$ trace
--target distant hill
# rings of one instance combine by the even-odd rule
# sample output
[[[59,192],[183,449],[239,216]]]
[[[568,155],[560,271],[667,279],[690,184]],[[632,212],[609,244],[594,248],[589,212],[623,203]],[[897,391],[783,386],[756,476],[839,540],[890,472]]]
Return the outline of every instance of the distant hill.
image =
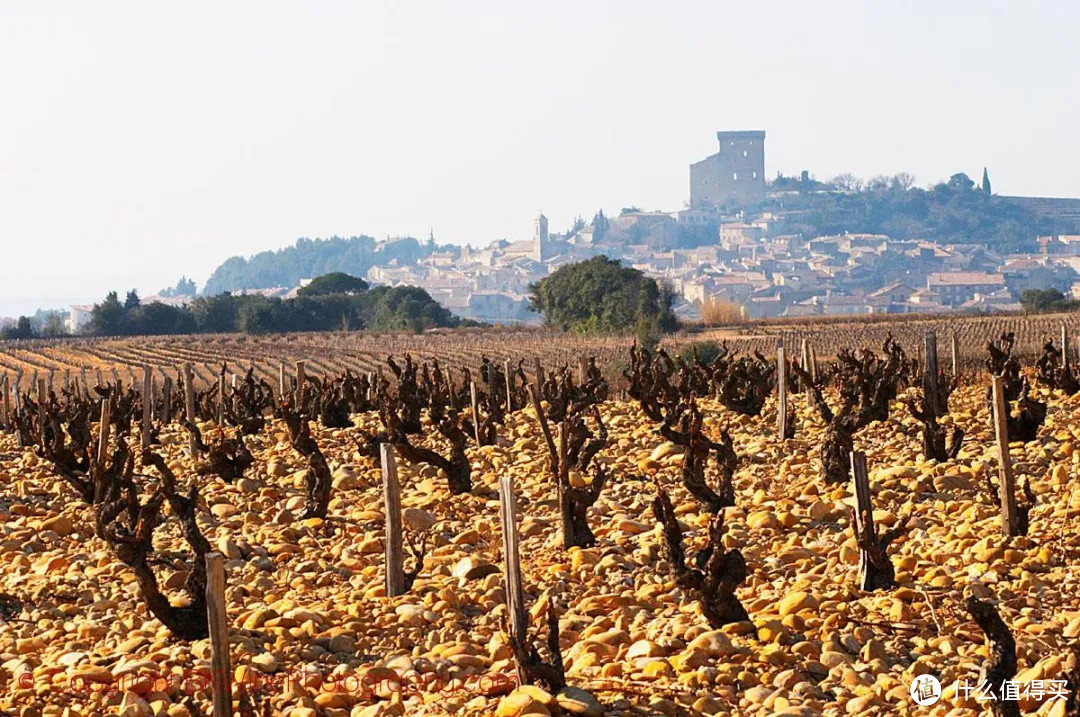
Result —
[[[429,253],[429,249],[414,238],[408,237],[380,242],[370,236],[363,235],[346,238],[334,237],[326,239],[301,238],[292,246],[278,250],[261,252],[249,258],[232,256],[214,270],[201,293],[208,296],[230,291],[279,287],[294,287],[301,279],[315,277],[334,272],[344,272],[362,278],[371,266],[388,264],[396,258],[402,263],[413,263]]]
[[[798,180],[789,181],[789,186],[773,186],[774,192],[755,208],[776,213],[782,217],[772,230],[782,233],[800,233],[808,237],[841,234],[845,232],[886,234],[894,239],[924,239],[944,243],[978,243],[1002,254],[1037,251],[1036,236],[1049,234],[1080,232],[1080,220],[1064,211],[1047,212],[1034,200],[988,194],[961,172],[929,189],[912,187],[903,175],[873,180],[858,188],[839,191],[830,186],[823,191],[820,186],[802,190]]]

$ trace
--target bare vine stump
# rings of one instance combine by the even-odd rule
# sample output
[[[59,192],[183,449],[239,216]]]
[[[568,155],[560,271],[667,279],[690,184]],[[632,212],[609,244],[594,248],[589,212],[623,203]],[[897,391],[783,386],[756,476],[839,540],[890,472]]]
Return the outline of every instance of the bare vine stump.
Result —
[[[853,490],[855,494],[857,507],[854,511],[853,526],[859,551],[859,567],[860,589],[864,591],[895,588],[895,570],[887,554],[888,545],[905,530],[905,522],[900,523],[896,528],[878,537],[873,518],[873,512],[867,470],[866,455],[860,451],[853,451],[850,456],[853,480]]]
[[[991,603],[972,597],[966,601],[965,607],[984,634],[990,649],[990,653],[978,676],[978,685],[988,684],[988,693],[993,696],[989,706],[994,717],[1020,717],[1019,701],[1005,694],[1005,683],[1013,678],[1017,671],[1017,661],[1015,640],[996,609]]]

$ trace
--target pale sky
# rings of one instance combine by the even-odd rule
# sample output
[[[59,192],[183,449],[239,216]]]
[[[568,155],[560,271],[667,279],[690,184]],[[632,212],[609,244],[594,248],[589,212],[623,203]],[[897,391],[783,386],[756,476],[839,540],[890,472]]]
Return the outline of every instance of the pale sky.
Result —
[[[152,293],[186,274],[201,284],[227,256],[283,247],[301,236],[426,234],[433,225],[437,241],[481,245],[499,237],[527,238],[540,210],[562,231],[576,216],[629,205],[677,211],[688,197],[688,164],[715,152],[718,129],[765,129],[767,176],[807,169],[822,180],[846,171],[861,176],[908,171],[924,186],[962,170],[977,179],[988,165],[995,193],[1080,197],[1080,48],[1080,2],[641,2],[516,2],[20,2],[1,0],[0,15],[0,315],[98,298],[111,288]]]

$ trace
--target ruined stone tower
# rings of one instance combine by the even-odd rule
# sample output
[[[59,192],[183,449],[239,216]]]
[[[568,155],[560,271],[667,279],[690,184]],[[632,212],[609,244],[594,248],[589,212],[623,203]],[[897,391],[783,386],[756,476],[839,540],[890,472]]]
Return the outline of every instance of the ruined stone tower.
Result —
[[[691,208],[698,209],[750,203],[763,199],[765,194],[764,146],[765,131],[720,131],[716,133],[720,145],[717,153],[690,165]]]

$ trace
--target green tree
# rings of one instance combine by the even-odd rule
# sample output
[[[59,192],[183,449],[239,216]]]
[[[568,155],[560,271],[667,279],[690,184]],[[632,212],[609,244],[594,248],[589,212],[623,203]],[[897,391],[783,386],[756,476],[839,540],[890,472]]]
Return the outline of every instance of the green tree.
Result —
[[[988,172],[986,166],[984,169],[982,178],[981,187],[982,191],[987,195],[991,195],[991,186],[990,181],[988,176]]]
[[[7,339],[25,339],[34,338],[36,335],[34,331],[30,317],[26,316],[19,316],[14,325],[9,325],[0,332],[0,337]]]
[[[136,290],[132,289],[127,293],[124,304],[124,310],[129,311],[139,306],[141,303],[140,299]]]
[[[591,224],[594,230],[593,234],[595,242],[603,239],[609,229],[610,223],[601,209],[597,211],[592,220]]]
[[[364,280],[342,272],[334,272],[314,278],[310,283],[298,290],[297,296],[316,296],[332,294],[354,294],[361,293],[367,290],[369,286]]]
[[[1025,311],[1036,313],[1074,311],[1080,306],[1080,302],[1068,298],[1060,291],[1053,288],[1047,289],[1032,289],[1024,291],[1021,296],[1020,302]]]
[[[637,270],[603,256],[598,256],[586,261],[565,265],[529,287],[530,308],[543,314],[545,323],[565,330],[594,331],[632,331],[666,332],[673,330],[676,323],[671,309],[672,295],[667,289]]]
[[[102,302],[93,306],[87,328],[87,333],[99,336],[124,335],[125,331],[125,321],[126,315],[124,306],[120,303],[116,290],[108,293]]]

